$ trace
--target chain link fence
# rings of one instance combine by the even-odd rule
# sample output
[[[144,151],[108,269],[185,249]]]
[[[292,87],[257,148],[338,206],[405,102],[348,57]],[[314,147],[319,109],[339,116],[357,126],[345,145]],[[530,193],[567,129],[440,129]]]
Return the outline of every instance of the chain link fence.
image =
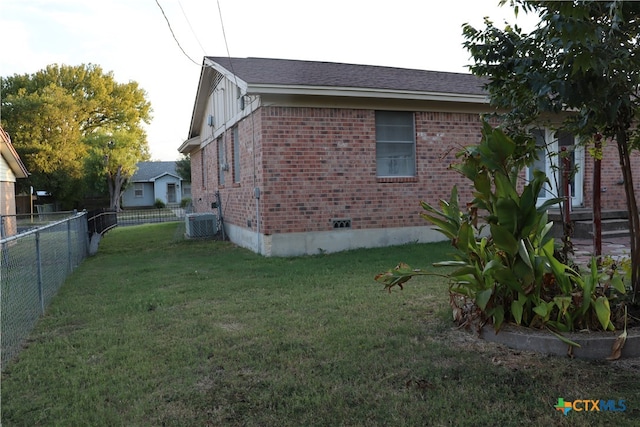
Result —
[[[126,209],[117,213],[117,222],[118,226],[127,226],[154,223],[158,223],[179,221],[183,221],[186,214],[192,212],[192,208],[174,207],[164,207],[166,208],[154,209]]]
[[[4,369],[5,364],[19,353],[22,343],[28,336],[37,321],[68,276],[87,257],[89,244],[86,212],[66,214],[69,218],[52,222],[36,228],[22,228],[21,233],[0,239],[0,370]],[[10,223],[17,219],[4,217],[5,223]]]

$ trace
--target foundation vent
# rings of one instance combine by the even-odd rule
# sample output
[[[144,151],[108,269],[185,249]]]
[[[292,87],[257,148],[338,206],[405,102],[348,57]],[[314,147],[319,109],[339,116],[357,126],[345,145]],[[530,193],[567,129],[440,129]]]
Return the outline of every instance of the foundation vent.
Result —
[[[351,227],[351,219],[349,218],[344,218],[340,219],[332,219],[331,221],[333,229],[350,229]]]

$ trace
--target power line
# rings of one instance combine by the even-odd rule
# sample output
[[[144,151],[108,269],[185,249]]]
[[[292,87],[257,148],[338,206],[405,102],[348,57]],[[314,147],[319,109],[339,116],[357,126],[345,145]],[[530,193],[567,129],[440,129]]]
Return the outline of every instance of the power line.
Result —
[[[182,11],[183,15],[189,26],[194,37],[198,43],[202,50],[206,56],[206,52],[195,32],[190,22],[182,5],[180,1],[178,0],[178,3]]]
[[[166,21],[170,31],[172,35],[178,46],[182,52],[190,61],[199,66],[201,65],[201,64],[192,59],[185,51],[180,44],[172,28],[169,20],[158,0],[156,0],[156,3],[160,9]]]
[[[220,21],[226,50],[232,74],[234,78],[237,87],[238,86],[239,87],[234,69],[233,68],[233,62],[231,58],[227,40],[224,24],[219,0],[216,0],[218,8]]]
[[[230,59],[230,54],[227,39],[224,25],[222,15],[220,4],[219,0],[217,0],[217,4],[219,13],[220,21],[223,35],[223,39],[224,39],[227,55]]]

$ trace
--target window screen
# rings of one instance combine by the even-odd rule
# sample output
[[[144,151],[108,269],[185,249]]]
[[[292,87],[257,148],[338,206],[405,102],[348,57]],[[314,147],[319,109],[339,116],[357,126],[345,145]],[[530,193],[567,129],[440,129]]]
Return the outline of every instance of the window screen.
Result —
[[[415,176],[415,142],[414,115],[410,112],[398,112],[376,111],[376,154],[377,176],[382,177],[394,177],[399,176],[404,177],[411,176]]]

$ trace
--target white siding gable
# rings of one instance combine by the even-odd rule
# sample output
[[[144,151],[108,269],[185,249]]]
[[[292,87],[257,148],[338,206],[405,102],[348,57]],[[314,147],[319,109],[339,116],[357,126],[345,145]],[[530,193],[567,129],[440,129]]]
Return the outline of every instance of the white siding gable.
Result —
[[[16,182],[16,177],[14,173],[7,162],[4,157],[0,156],[0,182]]]

